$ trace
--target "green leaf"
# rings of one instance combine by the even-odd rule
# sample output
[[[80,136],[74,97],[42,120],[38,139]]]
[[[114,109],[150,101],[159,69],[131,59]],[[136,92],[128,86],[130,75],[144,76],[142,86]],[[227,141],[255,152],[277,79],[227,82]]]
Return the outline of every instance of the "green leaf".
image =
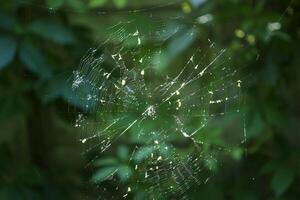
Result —
[[[206,0],[190,0],[191,4],[196,7],[198,7],[206,2]]]
[[[278,169],[274,174],[271,181],[271,186],[277,197],[283,194],[289,187],[293,181],[295,175],[293,171],[287,168],[283,167],[282,167]]]
[[[124,160],[128,159],[129,155],[129,151],[127,147],[123,145],[119,146],[117,150],[117,154],[120,159],[124,161]]]
[[[137,150],[134,156],[134,160],[137,162],[140,162],[149,156],[153,151],[153,147],[147,146],[146,147],[142,147]]]
[[[205,166],[208,167],[206,168],[212,171],[216,171],[218,166],[216,159],[212,157],[207,157],[204,162],[205,162]]]
[[[80,0],[66,0],[67,4],[73,9],[77,11],[78,11],[82,12],[86,10],[86,7],[84,1]]]
[[[48,103],[58,98],[62,98],[67,102],[72,105],[87,111],[95,107],[97,102],[95,98],[88,100],[87,99],[88,95],[94,96],[96,95],[95,91],[96,92],[90,84],[83,84],[78,87],[79,88],[73,89],[72,88],[72,77],[71,72],[66,72],[54,76],[50,79],[44,82],[43,83],[38,89],[38,95],[41,99],[43,103]]]
[[[247,137],[250,138],[256,137],[261,131],[263,131],[265,125],[263,120],[260,114],[256,113],[257,114],[254,114],[253,118],[250,120],[249,125],[247,128]]]
[[[97,172],[93,175],[91,180],[96,183],[99,183],[109,179],[114,176],[114,175],[118,170],[118,168],[116,167],[108,167],[104,168],[97,170]]]
[[[274,171],[279,167],[279,163],[275,161],[270,161],[268,162],[261,167],[260,172],[261,174],[265,174],[270,173]]]
[[[100,7],[100,6],[104,5],[107,1],[108,0],[90,0],[88,5],[89,5],[90,8]]]
[[[63,5],[64,1],[65,0],[46,0],[47,6],[52,8],[56,8],[56,9],[61,7]]]
[[[14,38],[7,36],[0,36],[0,70],[4,68],[6,66],[12,61],[15,56],[17,44],[16,40]]]
[[[168,45],[168,51],[170,58],[168,59],[172,59],[175,57],[183,51],[187,49],[190,44],[196,39],[197,31],[196,29],[192,28],[190,29],[185,30],[179,35],[178,35],[172,39],[172,40]]]
[[[103,159],[99,159],[95,161],[93,165],[97,167],[102,166],[114,166],[118,164],[118,161],[114,158],[105,158]]]
[[[52,77],[47,81],[43,82],[37,89],[38,89],[37,92],[39,97],[43,103],[48,103],[60,97],[63,97],[64,91],[68,89],[68,83],[67,81],[70,76],[70,74],[64,73],[62,74],[56,75]]]
[[[125,165],[123,165],[119,167],[117,173],[118,176],[121,182],[125,182],[126,181],[130,178],[132,174],[132,170],[129,166]]]
[[[240,148],[233,148],[231,152],[231,154],[232,158],[236,160],[240,160],[243,154],[243,150]]]
[[[19,57],[20,59],[27,69],[41,78],[46,79],[50,78],[52,75],[52,73],[49,68],[47,64],[43,55],[39,49],[29,42],[25,41],[26,42],[22,42],[19,52]]]
[[[73,34],[69,29],[65,28],[63,24],[60,23],[55,21],[45,20],[38,20],[36,21],[35,21],[30,25],[29,30],[33,33],[38,35],[45,39],[50,40],[59,44],[70,44],[75,42],[75,38]]]
[[[116,7],[120,9],[125,7],[127,3],[127,0],[113,0],[114,3]]]

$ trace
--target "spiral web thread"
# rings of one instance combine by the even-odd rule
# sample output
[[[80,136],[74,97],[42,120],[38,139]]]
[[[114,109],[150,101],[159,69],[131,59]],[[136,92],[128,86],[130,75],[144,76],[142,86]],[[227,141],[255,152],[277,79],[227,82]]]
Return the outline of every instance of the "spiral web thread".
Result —
[[[210,39],[202,47],[196,47],[183,63],[175,63],[173,68],[169,66],[165,71],[159,68],[164,65],[163,58],[167,56],[168,43],[179,34],[191,39],[196,36],[196,29],[184,31],[186,27],[179,25],[172,29],[168,29],[164,20],[152,20],[151,32],[146,32],[133,21],[120,22],[108,28],[109,38],[98,46],[90,49],[82,59],[78,70],[74,71],[72,89],[81,100],[85,102],[86,112],[79,113],[75,126],[80,129],[83,134],[80,140],[86,147],[85,153],[96,152],[96,156],[92,159],[89,164],[95,163],[109,152],[113,151],[112,146],[125,143],[131,152],[125,166],[114,167],[105,179],[114,183],[114,190],[119,191],[124,198],[140,191],[146,191],[146,199],[174,198],[179,199],[188,199],[186,192],[195,185],[204,184],[209,180],[212,175],[214,166],[218,164],[219,153],[230,153],[232,148],[243,144],[246,139],[245,133],[237,136],[226,138],[226,145],[219,145],[217,141],[212,143],[207,128],[211,122],[221,120],[228,116],[238,114],[240,105],[241,89],[241,81],[236,67],[232,67],[226,49],[218,49]],[[118,173],[127,171],[126,179],[130,184],[125,192],[120,189],[118,179]],[[182,145],[188,149],[182,151]],[[229,136],[217,135],[222,138]],[[110,199],[118,198],[113,195]]]

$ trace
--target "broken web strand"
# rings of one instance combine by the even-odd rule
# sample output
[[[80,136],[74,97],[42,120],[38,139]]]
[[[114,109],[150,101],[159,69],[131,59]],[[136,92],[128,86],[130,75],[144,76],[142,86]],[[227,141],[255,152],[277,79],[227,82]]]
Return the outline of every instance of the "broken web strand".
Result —
[[[170,166],[164,170],[163,166],[150,167],[146,167],[153,165],[153,161],[148,161],[148,164],[144,165],[135,164],[135,168],[139,169],[139,173],[143,175],[138,182],[143,181],[147,183],[154,183],[147,189],[151,197],[151,190],[153,193],[156,189],[163,190],[159,193],[164,196],[173,196],[169,193],[180,192],[184,198],[186,189],[187,191],[191,186],[191,180],[197,183],[202,182],[198,180],[198,178],[196,182],[194,179],[199,176],[200,171],[200,166],[203,166],[203,163],[194,164],[190,165],[190,163],[198,161],[198,159],[203,161],[204,159],[200,159],[198,154],[196,158],[190,157],[183,160],[184,156],[181,156],[177,153],[173,153],[169,158],[165,157],[164,160],[162,156],[157,156],[156,160],[163,160],[165,161],[172,160],[168,163],[177,163]],[[205,74],[208,73],[211,75],[214,70],[219,70],[220,65],[216,65],[216,62],[221,56],[226,51],[222,50],[216,54],[213,60],[206,65],[196,67],[196,63],[199,65],[200,61],[195,63],[193,65],[189,66],[193,61],[192,57],[188,60],[183,69],[174,79],[166,78],[167,81],[158,86],[165,89],[161,89],[162,96],[168,96],[165,98],[161,98],[163,102],[159,104],[161,105],[168,101],[175,96],[177,96],[180,94],[179,90],[184,90],[189,84],[195,82]],[[112,94],[114,95],[109,94],[108,96],[114,99],[123,99],[117,95],[125,93],[125,95],[130,96],[129,92],[123,91],[125,86],[129,83],[128,81],[130,76],[138,75],[142,75],[142,77],[148,72],[144,68],[136,70],[136,66],[143,65],[143,60],[135,58],[131,59],[137,63],[139,63],[132,68],[130,70],[126,69],[126,64],[122,63],[122,64],[119,63],[122,58],[124,48],[116,48],[118,52],[110,52],[111,56],[116,63],[114,64],[118,66],[127,72],[125,77],[119,77],[119,79],[112,81],[109,79],[112,72],[116,68],[114,67],[112,71],[105,72],[104,72],[102,76],[105,79],[103,80],[100,88],[103,89],[104,83],[109,82],[117,89],[117,93]],[[104,128],[104,131],[100,131],[100,133],[108,132],[101,136],[101,137],[106,139],[102,139],[98,141],[106,141],[105,146],[101,151],[102,152],[106,150],[133,126],[137,124],[140,125],[145,118],[145,115],[149,117],[156,117],[155,110],[158,108],[151,105],[149,107],[145,107],[140,116],[140,118],[136,118],[125,126],[112,127],[117,123],[120,118],[117,118],[117,122],[115,120],[109,125]],[[191,99],[194,97],[201,97],[206,100],[212,95],[220,89],[215,88],[209,90],[207,89],[219,81],[215,80],[207,86],[199,89],[195,91],[187,98]],[[202,145],[206,143],[202,141],[196,141],[193,136],[200,130],[205,127],[208,120],[199,127],[191,134],[187,134],[183,132],[184,123],[177,119],[177,124],[179,125],[182,136],[189,138],[196,144],[201,144]],[[194,69],[187,78],[180,80],[179,78],[186,68],[192,68]],[[125,35],[134,36],[138,36],[136,32],[128,34],[119,34],[119,32],[113,37],[117,37],[124,38],[120,40],[129,39]],[[108,102],[109,104],[112,103],[116,105],[122,105],[124,110],[122,112],[129,111],[130,105],[125,105],[119,102],[113,101]],[[98,131],[98,134],[87,137],[81,140],[84,144],[90,140],[100,138]],[[206,111],[209,109],[204,109],[205,113],[199,116],[211,117],[215,117],[219,114],[220,115],[224,115],[224,113],[210,114]],[[132,84],[130,91],[146,88],[144,83],[137,86]],[[215,103],[218,104],[225,100],[208,101],[202,105],[208,106]],[[226,76],[221,79],[223,80],[218,82],[228,82],[225,78],[231,77],[236,73],[226,73]],[[163,136],[167,135],[168,131],[162,131],[165,133],[163,135],[161,131],[158,135],[161,139]],[[177,100],[175,101],[177,106],[175,109],[179,109],[182,105]],[[115,137],[115,139],[107,138],[106,138],[108,134],[113,134]],[[88,150],[87,152],[96,148],[96,147],[103,146],[101,143],[96,146]],[[133,156],[141,147],[137,147],[133,152]],[[85,62],[85,67],[89,68],[90,66],[88,62]],[[166,176],[167,172],[171,169],[172,173],[168,176]],[[189,169],[190,166],[199,166],[195,169]],[[128,192],[132,191],[134,187],[128,187]],[[137,45],[141,45],[140,39],[137,39]],[[198,69],[198,67],[202,70],[195,73],[195,68]],[[198,48],[193,55],[194,57],[197,52],[201,53]],[[207,177],[203,179],[205,184],[209,178]],[[167,187],[162,187],[163,184],[171,185]],[[235,96],[230,98],[231,100],[239,97]],[[153,144],[157,144],[159,143],[156,139]],[[173,182],[169,179],[166,177],[172,177]],[[203,95],[203,91],[207,91],[207,94]],[[123,197],[127,197],[128,193],[125,193]],[[219,150],[223,150],[227,148],[219,148]],[[94,75],[91,80],[95,81]],[[224,98],[228,101],[230,99],[227,97]],[[230,83],[231,86],[235,85],[234,83]],[[112,176],[117,172],[113,171]],[[106,102],[101,101],[101,105]],[[155,96],[160,93],[154,93]],[[186,172],[183,175],[181,171]],[[133,75],[129,74],[134,71]],[[155,158],[151,155],[151,159]],[[214,158],[211,155],[210,159]],[[191,174],[192,171],[195,175]],[[141,57],[145,59],[145,56]],[[189,179],[190,176],[193,179]],[[94,73],[88,73],[91,74],[96,74]],[[98,128],[94,129],[97,131]],[[142,127],[140,131],[142,132]],[[126,53],[129,51],[125,51]]]

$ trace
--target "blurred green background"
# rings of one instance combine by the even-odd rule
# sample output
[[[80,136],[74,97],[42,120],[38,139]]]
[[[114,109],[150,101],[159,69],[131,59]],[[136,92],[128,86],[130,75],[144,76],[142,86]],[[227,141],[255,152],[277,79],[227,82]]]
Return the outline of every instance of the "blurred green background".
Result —
[[[300,52],[299,1],[279,0],[245,0],[199,0],[181,1],[165,6],[169,1],[111,0],[9,0],[0,2],[0,199],[99,199],[100,190],[90,180],[95,170],[86,167],[91,155],[83,154],[84,150],[78,136],[78,130],[74,128],[76,114],[72,111],[82,109],[83,105],[75,99],[66,82],[78,65],[82,57],[89,48],[107,38],[105,29],[119,21],[126,21],[132,19],[130,10],[142,9],[138,16],[148,16],[151,12],[161,16],[176,15],[184,15],[191,21],[199,21],[197,40],[205,41],[209,38],[218,45],[227,48],[237,69],[242,66],[247,68],[248,77],[243,82],[243,102],[242,109],[244,113],[247,136],[246,148],[237,149],[217,169],[213,177],[206,184],[195,187],[189,192],[190,199],[299,199],[300,153],[300,139],[299,135],[300,123],[299,113],[300,109]],[[175,52],[183,51],[187,54],[192,54],[194,50],[185,38],[180,38],[183,45],[173,45],[170,51]],[[194,25],[186,23],[187,29]],[[148,24],[140,17],[141,23]]]

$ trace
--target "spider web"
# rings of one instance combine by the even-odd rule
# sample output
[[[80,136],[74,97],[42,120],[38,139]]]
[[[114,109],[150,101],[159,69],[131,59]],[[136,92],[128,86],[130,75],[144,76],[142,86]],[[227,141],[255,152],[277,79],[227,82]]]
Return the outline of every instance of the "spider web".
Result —
[[[194,45],[192,54],[186,56],[185,60],[177,61],[175,53],[169,53],[178,37],[188,38],[194,41],[196,35],[196,28],[187,30],[185,26],[177,23],[175,27],[169,28],[165,20],[151,17],[149,23],[151,28],[147,29],[134,20],[119,22],[107,29],[110,37],[98,46],[91,48],[82,59],[79,67],[73,74],[72,90],[86,104],[86,112],[80,113],[75,125],[82,131],[81,142],[86,145],[85,153],[98,152],[91,160],[89,164],[101,165],[101,158],[105,157],[105,153],[113,151],[111,147],[124,144],[130,149],[130,156],[124,165],[110,168],[109,174],[100,181],[110,181],[113,186],[109,188],[103,188],[103,191],[114,188],[124,198],[140,191],[146,191],[145,199],[187,199],[187,191],[196,185],[205,184],[212,176],[221,153],[230,153],[232,148],[244,143],[246,139],[245,132],[238,135],[223,135],[211,136],[207,127],[215,121],[219,121],[230,115],[236,115],[239,111],[241,95],[241,82],[239,74],[235,67],[231,65],[230,58],[225,49],[219,49],[209,38],[206,44]],[[129,184],[125,191],[120,184],[120,173],[125,172]],[[212,137],[224,138],[226,144],[219,145]],[[177,22],[180,18],[167,18],[168,22],[172,21]],[[176,62],[166,62],[165,57]],[[117,195],[108,199],[119,199]]]
[[[160,16],[156,19],[153,18],[151,12],[162,7],[175,6],[181,1],[170,1],[164,4],[152,6],[145,9],[114,11],[115,14],[128,15],[144,12],[150,13],[150,18],[147,25],[139,23],[136,19],[118,22],[106,30],[109,34],[106,41],[97,46],[90,49],[82,59],[79,68],[73,72],[72,89],[86,107],[85,111],[79,113],[75,125],[82,134],[80,141],[86,146],[85,154],[94,155],[87,166],[92,165],[106,171],[107,175],[95,181],[101,191],[99,199],[115,199],[135,197],[135,199],[188,199],[188,191],[199,184],[206,184],[214,174],[216,166],[222,164],[222,154],[231,153],[235,147],[243,146],[247,139],[244,116],[240,113],[242,80],[239,67],[233,65],[227,50],[217,47],[215,43],[208,39],[206,44],[197,41],[197,24],[205,23],[211,20],[213,16],[208,14],[202,16],[187,26],[180,22],[191,21],[178,13],[172,17]],[[123,165],[104,168],[104,163],[109,163],[109,159],[104,158],[114,153],[114,146],[126,146],[129,151],[129,156]],[[235,121],[234,126],[242,126],[241,131],[237,134],[232,131],[223,130],[218,133],[213,133],[213,127],[222,126],[221,122],[238,115],[242,117],[242,125]],[[287,8],[276,22],[267,24],[270,32],[280,29],[280,21],[294,0],[291,0]],[[51,14],[55,14],[56,9],[36,4],[20,1],[27,4],[48,9]],[[104,10],[92,13],[105,16],[109,12]],[[187,45],[180,43],[183,38],[189,40]],[[146,196],[139,196],[141,191],[146,192]],[[190,55],[185,55],[188,46],[188,52],[193,51]],[[77,13],[71,10],[63,10],[67,12]],[[179,53],[171,50],[180,49]],[[108,184],[100,184],[106,180]],[[182,59],[177,59],[178,54]]]
[[[95,155],[88,164],[102,167],[105,162],[110,163],[104,158],[113,152],[113,146],[126,145],[131,153],[124,165],[111,168],[109,174],[100,181],[110,181],[110,186],[99,184],[101,192],[99,199],[112,199],[127,198],[134,194],[136,199],[188,199],[187,191],[199,184],[206,184],[214,173],[214,168],[222,162],[221,154],[231,153],[235,147],[243,145],[247,139],[244,116],[240,113],[242,80],[239,67],[232,65],[230,56],[226,49],[218,48],[209,38],[206,45],[203,42],[191,45],[197,38],[197,24],[209,22],[213,16],[209,14],[198,17],[197,22],[192,22],[190,29],[179,21],[190,20],[181,15],[170,17],[160,16],[157,20],[153,18],[151,12],[162,7],[175,6],[181,1],[169,1],[160,5],[151,6],[145,9],[114,11],[115,14],[123,14],[130,15],[143,12],[150,12],[150,29],[145,29],[145,25],[139,23],[136,19],[119,22],[107,29],[109,36],[106,41],[97,46],[90,49],[82,59],[79,68],[73,72],[72,83],[72,90],[87,108],[79,113],[75,125],[82,134],[80,141],[86,146],[85,154]],[[242,126],[238,135],[225,130],[217,134],[212,131],[212,127],[219,126],[220,122],[237,115],[242,116],[242,125],[235,122],[234,126]],[[187,59],[176,60],[178,53],[173,53],[172,49],[186,50],[186,46],[180,43],[180,38],[189,38],[189,51],[193,50],[193,54],[181,56]],[[267,25],[270,32],[280,29],[281,24],[279,23],[293,2],[292,0],[277,21]],[[21,1],[25,4],[49,9],[51,14],[55,14],[56,9],[39,4]],[[104,10],[92,13],[105,16],[108,12]],[[121,171],[128,172],[122,183]],[[146,196],[138,197],[139,191],[146,191]],[[109,197],[104,193],[109,190],[108,194],[116,194]],[[78,13],[72,10],[62,10],[66,12]]]

